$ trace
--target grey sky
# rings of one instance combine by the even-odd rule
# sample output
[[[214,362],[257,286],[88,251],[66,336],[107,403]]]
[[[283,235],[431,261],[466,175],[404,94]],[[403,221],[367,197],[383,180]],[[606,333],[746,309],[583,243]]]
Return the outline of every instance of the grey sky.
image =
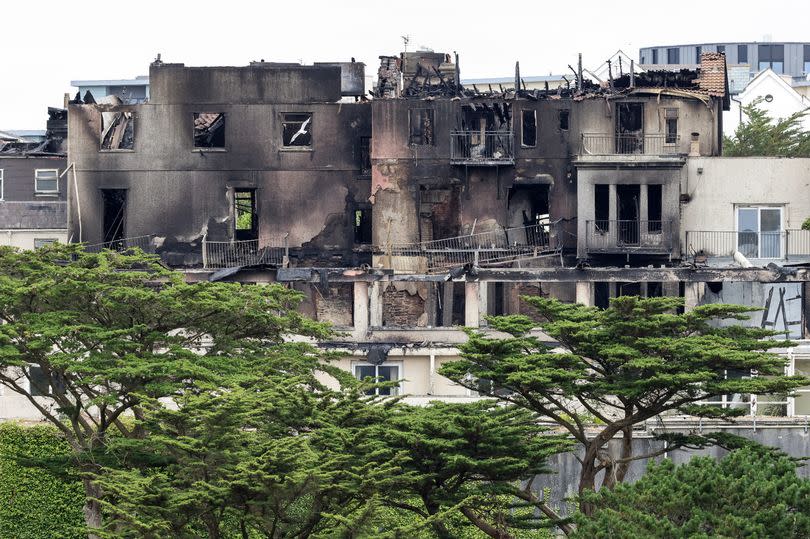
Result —
[[[720,41],[760,41],[769,34],[774,41],[810,41],[810,4],[807,0],[756,2],[695,1],[665,2],[629,0],[614,2],[583,0],[576,2],[449,2],[414,0],[395,2],[345,2],[314,0],[279,3],[272,2],[139,0],[134,2],[89,4],[41,0],[37,2],[10,2],[2,4],[3,54],[0,58],[0,129],[44,129],[47,106],[61,106],[63,93],[71,91],[70,79],[129,78],[148,73],[148,65],[159,51],[166,62],[180,62],[190,65],[244,65],[255,59],[313,62],[355,59],[367,63],[367,74],[375,74],[379,54],[395,54],[402,50],[402,35],[411,35],[410,50],[425,46],[437,51],[459,51],[462,78],[511,75],[518,59],[524,76],[565,72],[567,63],[575,64],[577,51],[583,53],[585,67],[595,67],[619,48],[636,58],[639,46]]]

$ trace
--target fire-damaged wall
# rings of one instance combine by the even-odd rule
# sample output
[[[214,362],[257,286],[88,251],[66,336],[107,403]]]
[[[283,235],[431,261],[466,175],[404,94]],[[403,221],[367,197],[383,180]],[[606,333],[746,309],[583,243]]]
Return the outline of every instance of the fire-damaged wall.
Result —
[[[373,131],[371,200],[373,204],[373,237],[376,245],[418,242],[469,233],[474,223],[477,231],[484,231],[487,226],[506,227],[527,225],[535,219],[537,214],[548,215],[551,220],[573,220],[576,214],[576,183],[570,165],[569,125],[571,110],[571,101],[548,100],[472,98],[427,100],[413,99],[378,99],[372,102]],[[493,159],[481,164],[460,163],[472,150],[455,146],[460,137],[465,137],[463,142],[493,153]],[[494,149],[488,140],[505,140],[510,143]],[[526,126],[526,138],[523,132],[524,117],[535,124]]]
[[[127,106],[96,104],[70,105],[69,160],[75,167],[76,189],[71,188],[70,230],[74,238],[93,243],[106,240],[104,212],[110,213],[110,192],[116,192],[115,209],[123,218],[124,237],[155,235],[158,250],[170,264],[190,266],[201,264],[203,238],[213,241],[262,238],[287,234],[293,256],[325,257],[332,264],[355,265],[364,261],[357,247],[366,241],[358,231],[358,221],[368,220],[370,182],[367,161],[371,127],[371,105],[361,102],[341,103],[341,67],[258,64],[248,67],[187,68],[181,65],[155,63],[150,67],[151,101],[147,104]],[[128,112],[133,123],[131,148],[105,149],[101,145],[102,116],[106,112]]]

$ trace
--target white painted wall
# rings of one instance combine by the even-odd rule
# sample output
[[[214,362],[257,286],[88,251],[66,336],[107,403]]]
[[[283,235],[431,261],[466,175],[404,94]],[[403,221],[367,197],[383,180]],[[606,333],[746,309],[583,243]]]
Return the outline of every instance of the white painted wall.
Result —
[[[62,243],[67,243],[67,229],[35,229],[31,230],[9,229],[0,229],[0,245],[17,247],[18,249],[29,250],[34,249],[35,239],[54,239]]]

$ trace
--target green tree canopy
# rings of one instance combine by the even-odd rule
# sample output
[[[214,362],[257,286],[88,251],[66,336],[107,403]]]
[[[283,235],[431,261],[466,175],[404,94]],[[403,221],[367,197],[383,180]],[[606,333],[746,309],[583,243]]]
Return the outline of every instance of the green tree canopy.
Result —
[[[698,404],[728,393],[772,394],[789,392],[793,388],[810,384],[810,380],[784,375],[785,359],[767,349],[788,344],[765,339],[775,334],[767,330],[736,325],[720,327],[714,322],[720,319],[745,319],[748,307],[716,304],[700,306],[682,314],[675,314],[683,299],[616,297],[606,310],[537,297],[527,297],[544,320],[540,325],[545,333],[558,341],[562,350],[553,350],[530,332],[535,323],[524,316],[492,317],[489,325],[513,336],[505,339],[491,337],[480,331],[469,330],[469,341],[462,346],[463,360],[447,363],[440,372],[461,385],[487,393],[499,399],[538,413],[563,427],[582,447],[579,492],[596,489],[598,474],[603,473],[602,486],[611,487],[623,480],[631,462],[662,454],[665,450],[639,454],[633,443],[633,427],[659,415],[674,412],[713,417],[728,417],[741,414],[742,410]],[[670,449],[684,445],[700,446],[717,442],[717,436],[696,434],[666,437]],[[726,370],[758,371],[759,376],[745,379],[725,378]],[[607,442],[618,437],[619,447],[608,451]]]
[[[776,451],[752,445],[732,452],[719,461],[709,457],[697,457],[678,467],[669,460],[650,465],[646,473],[636,483],[620,485],[614,490],[605,489],[597,493],[584,493],[594,510],[590,516],[578,515],[575,537],[585,539],[681,539],[703,537],[751,537],[781,539],[796,539],[810,537],[810,481],[796,476],[797,461]]]
[[[802,122],[808,113],[808,109],[794,113],[784,119],[773,119],[759,105],[763,100],[759,98],[748,105],[741,107],[746,120],[739,124],[733,136],[724,138],[723,154],[731,157],[754,156],[810,157],[810,132],[803,130]]]

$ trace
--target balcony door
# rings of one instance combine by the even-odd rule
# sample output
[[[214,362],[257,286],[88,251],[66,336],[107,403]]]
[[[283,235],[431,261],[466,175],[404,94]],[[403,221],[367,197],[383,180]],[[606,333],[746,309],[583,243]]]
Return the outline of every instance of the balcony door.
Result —
[[[618,235],[617,239],[619,245],[638,245],[640,240],[639,235],[640,229],[639,225],[640,213],[640,190],[641,186],[637,184],[616,185],[616,194],[618,225]]]
[[[737,207],[737,249],[740,253],[749,258],[782,258],[782,207]]]
[[[644,154],[643,120],[643,103],[617,103],[616,107],[616,144],[615,146],[617,154]]]

